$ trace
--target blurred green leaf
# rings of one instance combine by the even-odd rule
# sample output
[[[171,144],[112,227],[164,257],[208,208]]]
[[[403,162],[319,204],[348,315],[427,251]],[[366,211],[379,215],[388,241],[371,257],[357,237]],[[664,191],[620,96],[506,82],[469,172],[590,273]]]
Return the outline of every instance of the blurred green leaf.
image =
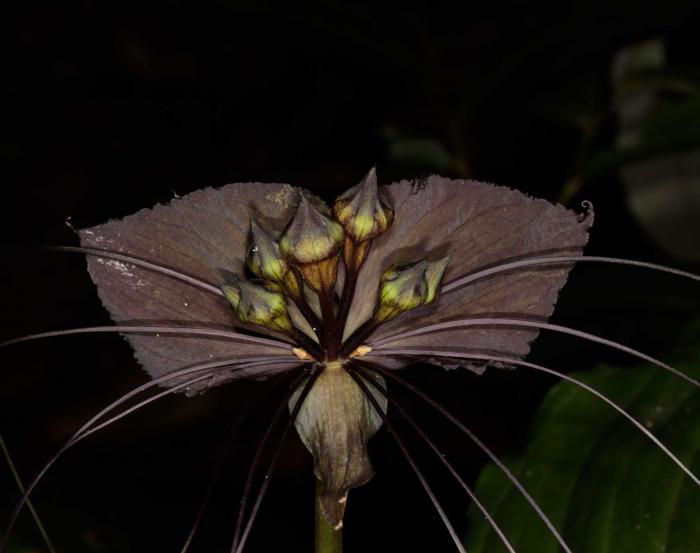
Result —
[[[697,551],[700,543],[700,489],[667,457],[630,423],[588,392],[570,383],[560,382],[549,391],[534,420],[528,445],[518,456],[506,461],[576,553],[649,553],[653,552],[686,553]],[[625,368],[600,366],[590,371],[573,375],[611,398],[644,424],[696,474],[700,474],[700,391],[683,380],[652,366],[641,365]],[[519,553],[558,553],[558,544],[519,493],[494,466],[488,465],[479,477],[476,491]],[[469,510],[466,547],[470,553],[499,553],[506,550],[479,512],[473,507]],[[700,374],[700,321],[690,326],[683,341],[688,345],[676,356],[674,367],[697,378]]]
[[[433,138],[408,136],[388,127],[384,132],[388,147],[388,153],[391,161],[401,166],[410,167],[426,171],[445,171],[454,165],[454,158],[441,141]]]

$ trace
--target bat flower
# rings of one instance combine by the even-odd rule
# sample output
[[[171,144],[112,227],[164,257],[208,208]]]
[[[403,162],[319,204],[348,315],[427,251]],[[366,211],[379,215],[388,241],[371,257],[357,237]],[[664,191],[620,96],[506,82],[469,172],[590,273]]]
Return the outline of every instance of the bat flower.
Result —
[[[244,183],[202,190],[122,219],[80,231],[81,246],[128,254],[171,268],[190,277],[183,280],[122,260],[91,255],[88,267],[103,303],[117,323],[209,328],[227,335],[128,335],[137,358],[152,378],[160,378],[184,367],[212,362],[229,364],[212,370],[209,377],[184,387],[192,394],[237,378],[262,378],[296,368],[302,360],[319,369],[314,386],[299,385],[289,403],[292,410],[304,390],[308,393],[294,420],[300,437],[314,456],[314,472],[321,484],[321,512],[335,528],[341,523],[349,489],[367,482],[374,475],[365,445],[383,421],[347,368],[358,358],[396,370],[420,357],[449,368],[463,366],[482,372],[484,364],[453,357],[455,346],[476,352],[495,352],[504,357],[523,358],[536,335],[537,329],[452,327],[411,335],[436,324],[499,316],[538,322],[548,319],[570,268],[566,265],[500,274],[466,286],[454,285],[456,279],[480,269],[546,251],[578,256],[585,245],[592,218],[509,189],[478,182],[431,177],[420,183],[406,181],[378,188],[374,169],[356,186],[339,196],[330,208],[305,191],[283,184]],[[373,398],[385,413],[388,400],[375,388]],[[383,378],[375,376],[374,381],[384,388]],[[166,385],[183,384],[177,377]]]
[[[288,408],[291,422],[313,457],[320,516],[332,532],[341,527],[349,490],[367,482],[374,475],[366,443],[384,422],[395,437],[461,551],[461,543],[424,478],[385,417],[389,406],[406,414],[387,392],[387,380],[409,388],[435,407],[475,441],[507,473],[567,552],[568,546],[523,487],[473,434],[440,406],[395,373],[418,359],[449,369],[461,367],[480,373],[488,366],[522,366],[551,373],[583,386],[572,378],[524,360],[540,329],[569,333],[635,354],[698,384],[667,365],[630,348],[587,333],[547,322],[573,262],[592,261],[637,265],[700,279],[694,275],[646,263],[581,255],[594,217],[589,204],[582,214],[507,188],[469,180],[453,180],[436,176],[378,187],[374,168],[358,184],[337,198],[330,207],[309,193],[286,184],[240,183],[201,190],[124,218],[79,231],[81,248],[63,248],[88,254],[88,268],[103,303],[117,325],[46,333],[16,340],[80,332],[120,332],[126,336],[152,380],[119,399],[81,428],[61,451],[126,413],[95,425],[108,411],[149,387],[165,387],[152,399],[180,390],[192,395],[239,378],[265,379],[284,373],[296,376],[274,421]],[[278,448],[244,528],[243,518],[253,472],[269,434],[269,429],[258,451],[244,493],[232,551],[242,551],[277,458]],[[438,455],[494,526],[499,528],[442,455]],[[595,390],[588,389],[621,411],[654,441],[649,431]],[[25,499],[54,457],[25,492]],[[678,465],[698,483],[687,468],[674,458]],[[420,434],[437,453],[426,434]]]

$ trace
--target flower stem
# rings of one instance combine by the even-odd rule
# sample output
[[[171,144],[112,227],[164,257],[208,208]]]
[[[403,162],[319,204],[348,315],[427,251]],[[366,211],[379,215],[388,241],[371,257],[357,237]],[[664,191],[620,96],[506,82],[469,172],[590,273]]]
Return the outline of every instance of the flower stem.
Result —
[[[343,553],[342,533],[342,529],[335,530],[323,515],[321,511],[319,499],[321,491],[321,485],[320,481],[316,480],[315,507],[315,553]]]

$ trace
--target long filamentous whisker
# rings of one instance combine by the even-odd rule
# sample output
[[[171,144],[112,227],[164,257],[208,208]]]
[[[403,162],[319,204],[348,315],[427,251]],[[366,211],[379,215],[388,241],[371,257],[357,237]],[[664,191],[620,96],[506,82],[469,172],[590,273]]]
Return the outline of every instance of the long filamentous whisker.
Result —
[[[409,424],[418,434],[422,438],[469,496],[497,534],[506,548],[512,553],[516,553],[509,541],[496,522],[488,511],[471,489],[460,476],[452,465],[444,456],[444,455],[410,414],[406,412],[402,405],[389,395],[387,391],[371,378],[365,378],[365,380],[382,394],[388,401],[405,419]],[[366,369],[359,364],[356,369],[365,374],[367,373]]]
[[[239,505],[239,509],[236,522],[233,544],[231,550],[235,551],[240,541],[245,511],[252,486],[253,479],[260,462],[263,453],[266,448],[271,436],[272,432],[288,405],[290,397],[292,396],[297,386],[305,376],[302,374],[292,383],[276,411],[263,436],[259,444],[253,459],[245,482],[243,491]]]
[[[264,479],[253,506],[247,523],[236,548],[231,548],[231,553],[242,553],[261,504],[271,480],[271,476],[276,466],[283,445],[289,433],[304,402],[315,382],[322,372],[324,368],[320,365],[316,365],[313,369],[298,398],[291,412],[289,421],[280,439],[275,452],[266,472]]]
[[[0,342],[0,348],[29,341],[47,338],[96,333],[124,333],[178,335],[192,336],[206,338],[222,338],[238,342],[247,342],[265,345],[290,351],[290,344],[286,342],[224,330],[204,327],[169,325],[113,325],[111,326],[103,326],[85,327],[36,333]]]
[[[192,285],[204,290],[216,296],[223,297],[223,293],[219,287],[214,284],[192,276],[165,265],[121,252],[117,252],[96,248],[63,246],[56,246],[44,248],[50,251],[54,251],[74,253],[80,253],[129,263],[176,279]]]
[[[426,479],[408,450],[379,404],[365,384],[362,377],[350,365],[345,368],[351,376],[356,382],[372,405],[374,410],[380,417],[397,444],[418,479],[429,497],[460,553],[466,553],[466,550],[434,493],[430,487]]]
[[[700,275],[666,266],[642,261],[598,256],[553,256],[551,257],[538,257],[509,262],[460,277],[442,286],[442,294],[449,293],[475,281],[492,275],[517,269],[540,265],[567,263],[590,262],[606,263],[638,267],[664,272],[700,282]]]
[[[57,553],[51,541],[47,531],[38,514],[34,506],[32,501],[28,499],[27,504],[28,508],[43,539],[49,553]],[[25,489],[21,478],[15,466],[7,446],[1,434],[0,437],[0,448],[6,460],[10,470],[21,493],[23,493]]]
[[[620,343],[569,327],[537,321],[495,317],[497,318],[480,318],[453,320],[429,325],[383,338],[368,343],[375,351],[382,351],[387,349],[387,344],[402,339],[425,334],[459,328],[478,326],[498,327],[533,328],[557,332],[574,336],[619,350],[651,363],[670,372],[694,385],[700,388],[700,382],[669,365],[655,358]]]
[[[94,427],[87,430],[78,437],[75,441],[82,439],[93,433],[98,431],[146,405],[160,398],[170,394],[175,390],[183,388],[178,385],[157,394],[136,404],[122,412],[110,418]],[[263,360],[265,361],[255,361],[243,364],[245,365],[229,369],[233,372],[239,370],[262,366],[279,362],[277,361]],[[219,368],[214,370],[210,373],[197,378],[194,382],[198,382],[210,377],[224,369]]]
[[[220,475],[223,469],[224,463],[230,448],[243,422],[248,415],[271,391],[274,386],[268,386],[264,388],[265,389],[246,405],[237,415],[227,434],[226,438],[220,452],[196,516],[180,553],[187,553],[189,548],[203,518],[204,514],[213,494]],[[278,381],[275,386],[282,382]]]
[[[423,392],[402,378],[394,374],[394,372],[358,361],[362,366],[396,382],[412,392],[422,399],[451,422],[474,442],[507,477],[524,497],[564,550],[568,553],[573,553],[553,524],[517,478],[499,458],[472,432],[460,421],[446,409]]]
[[[94,248],[66,246],[55,246],[43,248],[47,250],[52,251],[79,253],[125,262],[168,276],[199,288],[209,293],[222,298],[225,297],[220,287],[208,281],[203,280],[165,265],[139,257],[119,252]],[[320,323],[317,317],[304,301],[296,302],[295,303],[312,328],[318,328]]]
[[[525,367],[552,375],[580,387],[603,401],[631,422],[648,438],[657,446],[688,476],[700,487],[700,479],[684,464],[655,436],[643,425],[612,400],[596,389],[575,378],[552,369],[533,363],[518,359],[461,351],[419,350],[417,354],[414,350],[396,350],[397,352],[406,351],[411,351],[413,355],[430,355],[448,357],[456,357],[476,360],[480,360],[511,364]],[[387,355],[392,353],[383,352]]]
[[[226,370],[233,372],[247,369],[252,364],[258,364],[264,361],[253,361],[235,366],[241,360],[236,358],[205,363],[178,370],[154,379],[126,393],[103,409],[82,426],[42,467],[26,487],[16,505],[8,523],[0,545],[0,553],[4,552],[9,535],[22,508],[32,492],[45,474],[63,453],[88,433],[91,433],[90,428],[108,412],[127,401],[132,397],[150,388],[177,378],[204,371],[208,371],[206,375],[196,377],[197,382],[209,378],[213,375]],[[166,390],[167,394],[192,385],[191,380]],[[278,357],[271,357],[267,364],[273,364],[279,362]],[[113,420],[104,422],[112,423],[122,417],[117,417]],[[105,427],[103,423],[100,427]]]
[[[94,431],[103,427],[99,425],[95,428],[76,435],[67,442],[49,461],[35,476],[26,488],[17,504],[9,521],[3,541],[0,544],[0,553],[4,552],[7,539],[12,529],[21,509],[27,501],[29,496],[45,473],[61,454]],[[173,393],[179,389],[189,386],[210,377],[209,373],[186,381],[142,402],[130,410],[128,408],[123,415],[125,415],[141,406],[167,394]],[[110,424],[120,418],[121,414],[106,421],[106,424]]]

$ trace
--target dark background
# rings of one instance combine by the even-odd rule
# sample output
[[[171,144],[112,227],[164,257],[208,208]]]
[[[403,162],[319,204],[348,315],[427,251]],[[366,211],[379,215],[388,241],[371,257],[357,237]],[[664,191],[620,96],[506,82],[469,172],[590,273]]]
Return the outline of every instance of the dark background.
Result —
[[[320,2],[295,7],[253,2],[27,3],[24,12],[6,18],[0,151],[3,173],[0,339],[51,329],[109,323],[78,255],[18,251],[17,246],[76,244],[64,220],[83,228],[204,187],[244,181],[278,181],[306,187],[328,200],[355,183],[375,163],[382,182],[434,173],[492,181],[577,208],[585,198],[597,207],[589,253],[649,260],[697,271],[693,256],[671,255],[630,211],[619,169],[645,158],[686,151],[700,144],[691,128],[700,126],[695,110],[667,124],[668,142],[619,156],[618,99],[610,77],[613,57],[624,48],[660,39],[666,47],[666,65],[654,76],[689,85],[659,87],[664,100],[683,103],[697,92],[700,9],[690,0],[642,4],[635,2],[569,2],[554,7],[524,2],[469,4],[459,6]],[[80,444],[57,464],[35,494],[36,505],[59,551],[179,551],[233,415],[262,385],[241,382],[196,398],[168,398]],[[0,378],[0,429],[25,480],[83,422],[107,402],[146,380],[125,342],[116,336],[90,336],[49,341],[2,350]],[[678,330],[700,310],[697,288],[661,275],[603,266],[578,267],[562,296],[554,319],[661,355],[673,348]],[[377,475],[370,484],[351,493],[346,520],[347,551],[452,550],[451,540],[385,429],[370,444]],[[458,414],[501,455],[515,450],[527,439],[528,419],[552,381],[532,374],[490,371],[482,378],[421,365],[405,373]],[[310,458],[295,435],[288,443],[251,539],[249,551],[309,551],[312,543],[312,479]],[[192,551],[228,551],[235,509],[253,451],[283,390],[279,387],[255,413],[231,449],[223,477]],[[627,363],[627,358],[570,338],[541,336],[532,358],[559,369],[584,369],[599,361]],[[471,483],[485,461],[483,455],[416,401],[404,400]],[[467,500],[418,442],[408,439],[458,530],[465,533]],[[14,535],[15,551],[42,551],[44,547],[30,518],[24,514]],[[8,517],[18,491],[0,459],[0,529]]]

